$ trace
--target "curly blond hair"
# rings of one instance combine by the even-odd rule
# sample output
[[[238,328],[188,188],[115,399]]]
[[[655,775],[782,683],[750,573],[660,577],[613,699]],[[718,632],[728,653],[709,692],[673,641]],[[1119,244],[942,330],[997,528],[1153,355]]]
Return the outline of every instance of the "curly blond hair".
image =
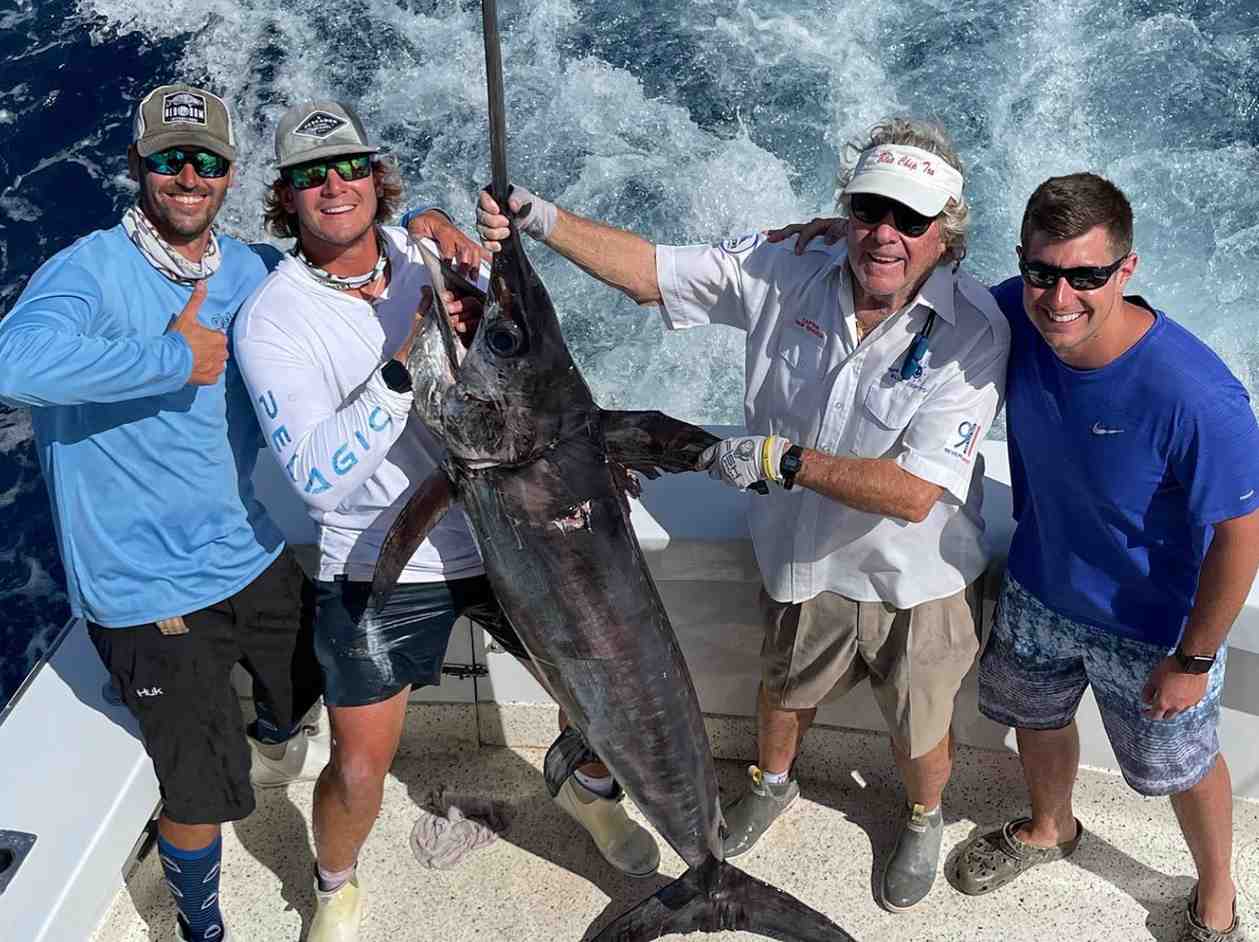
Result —
[[[391,158],[382,157],[373,160],[373,174],[380,192],[375,220],[379,225],[388,222],[396,213],[401,206],[404,188],[397,166]],[[264,223],[267,231],[278,238],[297,238],[299,234],[297,214],[285,210],[283,197],[291,185],[281,176],[273,181],[264,194]]]

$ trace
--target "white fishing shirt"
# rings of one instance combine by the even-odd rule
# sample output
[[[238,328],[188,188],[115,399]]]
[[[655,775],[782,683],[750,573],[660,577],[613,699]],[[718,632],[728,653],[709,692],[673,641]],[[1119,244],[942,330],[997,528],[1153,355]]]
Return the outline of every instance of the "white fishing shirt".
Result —
[[[782,602],[803,602],[827,590],[863,601],[881,601],[903,609],[957,593],[981,574],[989,561],[983,543],[981,442],[1001,405],[1010,341],[1008,325],[986,286],[946,265],[937,267],[910,305],[884,320],[859,343],[846,245],[813,243],[801,257],[794,254],[794,241],[776,244],[754,234],[715,245],[658,246],[656,252],[663,321],[672,330],[719,322],[747,331],[745,421],[750,434],[777,434],[805,447],[842,457],[892,458],[907,471],[946,490],[921,524],[865,512],[804,488],[748,496],[749,521],[758,563],[769,595]],[[931,310],[937,313],[919,378],[901,380],[898,372],[915,334],[922,329]]]
[[[320,581],[343,575],[354,581],[370,581],[385,537],[412,492],[436,469],[445,452],[411,410],[413,394],[390,391],[378,369],[398,349],[410,331],[423,287],[431,284],[425,264],[403,229],[385,228],[392,277],[382,297],[371,303],[319,283],[296,258],[287,255],[246,303],[235,320],[233,353],[246,383],[265,438],[318,527]],[[484,571],[464,513],[456,505],[446,515],[410,559],[399,580],[406,582],[440,581],[478,574]]]

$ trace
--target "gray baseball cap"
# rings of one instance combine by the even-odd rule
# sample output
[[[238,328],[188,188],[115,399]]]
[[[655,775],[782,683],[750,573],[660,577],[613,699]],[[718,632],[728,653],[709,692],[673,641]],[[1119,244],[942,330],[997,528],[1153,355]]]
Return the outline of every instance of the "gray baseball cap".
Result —
[[[199,147],[231,160],[236,157],[234,128],[230,111],[222,99],[206,90],[186,84],[163,85],[149,93],[136,108],[133,125],[133,141],[141,158],[174,146]]]
[[[282,169],[322,158],[379,152],[379,148],[369,144],[363,124],[352,108],[339,102],[325,100],[299,103],[288,110],[281,119],[276,132],[275,143],[277,166]]]

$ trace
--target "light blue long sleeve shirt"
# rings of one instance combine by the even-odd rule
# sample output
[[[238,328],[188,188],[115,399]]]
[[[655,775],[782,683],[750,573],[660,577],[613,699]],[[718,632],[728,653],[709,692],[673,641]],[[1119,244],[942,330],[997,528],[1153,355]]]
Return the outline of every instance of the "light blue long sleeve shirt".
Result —
[[[262,442],[253,409],[233,363],[214,385],[188,386],[193,357],[181,335],[165,333],[172,318],[190,300],[191,288],[171,282],[152,267],[118,226],[85,236],[41,266],[0,326],[0,400],[31,408],[35,439],[52,504],[72,612],[106,627],[133,626],[188,613],[223,600],[251,582],[283,549],[283,537],[254,495],[251,477]],[[257,252],[230,237],[219,237],[224,261],[211,279],[197,319],[207,327],[228,333],[234,315],[266,275],[267,266]]]

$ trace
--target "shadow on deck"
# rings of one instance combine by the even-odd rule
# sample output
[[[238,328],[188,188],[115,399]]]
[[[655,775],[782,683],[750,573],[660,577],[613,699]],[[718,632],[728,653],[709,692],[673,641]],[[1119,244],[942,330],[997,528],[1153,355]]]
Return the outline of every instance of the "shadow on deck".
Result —
[[[828,729],[824,763],[802,764],[803,796],[739,865],[829,915],[859,940],[1073,940],[1175,940],[1186,898],[1193,888],[1193,866],[1167,801],[1140,798],[1116,775],[1083,769],[1076,790],[1076,812],[1089,833],[1072,859],[1034,870],[988,898],[965,898],[944,879],[965,840],[1025,810],[1024,787],[1016,755],[961,747],[945,803],[946,827],[943,871],[929,897],[909,914],[889,915],[873,901],[874,886],[894,842],[901,798],[890,756],[881,736]],[[685,869],[664,844],[661,875],[644,881],[625,878],[604,862],[582,830],[549,800],[539,774],[542,750],[484,747],[431,738],[423,716],[413,716],[386,789],[385,806],[360,860],[360,878],[369,895],[362,942],[405,939],[450,942],[579,942]],[[235,942],[303,939],[314,909],[310,815],[312,784],[259,793],[258,810],[250,818],[225,828],[222,900]],[[515,817],[506,836],[447,871],[427,870],[415,862],[408,845],[417,807],[436,789],[509,802]],[[138,867],[94,937],[94,942],[166,942],[174,937],[174,913],[154,854]],[[1235,801],[1236,874],[1242,918],[1254,928],[1259,890],[1259,803]],[[724,802],[744,788],[743,763],[718,762]],[[729,941],[759,938],[741,932],[705,937]]]

